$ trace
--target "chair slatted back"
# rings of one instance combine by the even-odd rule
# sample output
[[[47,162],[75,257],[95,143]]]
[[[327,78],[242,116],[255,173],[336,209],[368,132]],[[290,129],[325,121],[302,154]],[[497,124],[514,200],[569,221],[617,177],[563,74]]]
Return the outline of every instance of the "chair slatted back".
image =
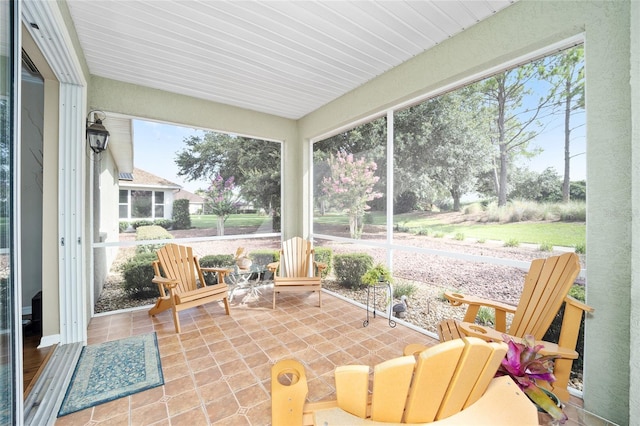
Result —
[[[197,278],[201,279],[199,269],[197,266],[197,260],[193,254],[192,248],[187,246],[183,246],[171,243],[166,245],[157,251],[158,260],[166,278],[174,279],[178,281],[176,292],[181,293],[197,289]]]
[[[522,337],[531,333],[538,341],[543,337],[557,313],[580,271],[579,257],[574,253],[567,253],[559,256],[553,256],[546,259],[537,259],[533,261],[526,277],[522,294],[509,330],[510,335]]]
[[[283,242],[280,257],[280,276],[285,277],[312,277],[313,250],[311,242],[299,237],[295,237]]]
[[[490,383],[507,351],[507,344],[500,342],[489,343],[477,338],[457,339],[434,346],[424,351],[419,354],[416,368],[404,415],[403,423],[411,423],[430,422],[448,417],[459,412],[474,403],[483,395]]]
[[[502,342],[487,342],[478,338],[471,337],[451,340],[426,349],[417,355],[417,360],[413,355],[392,359],[374,366],[373,385],[370,410],[370,419],[376,422],[401,423],[427,423],[446,418],[461,411],[480,399],[487,389],[507,351],[507,345]],[[367,366],[342,366],[336,368],[335,373],[337,400],[338,407],[354,415],[365,418],[367,412],[369,379]]]

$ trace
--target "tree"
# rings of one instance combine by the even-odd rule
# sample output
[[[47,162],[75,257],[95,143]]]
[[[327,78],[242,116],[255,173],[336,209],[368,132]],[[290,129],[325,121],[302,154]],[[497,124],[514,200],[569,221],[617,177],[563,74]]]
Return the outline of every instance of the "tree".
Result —
[[[359,238],[362,232],[364,212],[370,207],[366,203],[383,195],[374,191],[374,185],[380,178],[374,174],[377,167],[376,162],[368,162],[363,158],[355,160],[353,154],[348,154],[343,151],[329,157],[328,162],[330,174],[322,179],[323,192],[326,196],[329,203],[336,208],[345,210],[349,217],[350,234],[352,238]]]
[[[453,200],[453,210],[460,211],[461,197],[475,188],[478,175],[492,167],[490,161],[492,154],[490,140],[486,135],[486,123],[490,119],[482,105],[482,98],[475,85],[463,88],[437,97],[397,114],[395,122],[396,140],[394,158],[396,184],[395,191],[419,191],[424,195],[429,187],[434,197],[445,189]],[[415,185],[409,188],[409,184]]]
[[[571,49],[566,50],[559,55],[559,60],[557,64],[550,72],[552,79],[557,79],[560,89],[558,92],[558,103],[562,106],[564,115],[564,174],[562,188],[562,198],[564,203],[569,202],[570,198],[570,161],[572,157],[571,152],[571,120],[573,113],[579,110],[584,110],[585,101],[584,98],[584,49],[582,45]]]
[[[561,192],[561,178],[553,167],[549,167],[540,173],[526,169],[518,168],[512,180],[512,189],[508,195],[508,199],[522,199],[540,202],[550,202],[552,203],[560,201],[562,197]]]
[[[386,181],[386,117],[381,117],[370,122],[365,123],[354,128],[313,144],[314,176],[314,197],[321,214],[324,214],[326,206],[326,198],[323,193],[322,179],[330,173],[328,161],[331,155],[340,152],[346,152],[361,156],[376,163],[378,167],[375,173],[382,183]]]
[[[217,216],[217,236],[224,236],[224,224],[228,217],[237,211],[238,203],[238,198],[234,191],[235,190],[234,177],[232,176],[225,181],[222,176],[218,174],[212,181],[211,185],[206,192],[206,206],[211,212]]]
[[[190,181],[205,179],[212,179],[219,174],[226,176],[234,176],[234,181],[239,190],[240,195],[244,200],[253,202],[256,208],[263,208],[272,215],[274,230],[280,231],[281,197],[281,151],[279,143],[212,132],[206,132],[203,137],[192,136],[184,139],[186,147],[177,154],[175,161],[179,168],[178,175],[187,177]]]
[[[494,165],[494,184],[498,197],[498,206],[504,206],[507,200],[508,186],[508,166],[518,155],[532,156],[535,152],[528,150],[529,142],[537,136],[542,129],[539,122],[542,117],[552,112],[553,100],[555,96],[555,87],[536,100],[531,96],[533,92],[529,86],[536,80],[544,75],[555,59],[554,57],[549,57],[509,70],[478,83],[484,94],[487,105],[492,109],[494,116],[494,122],[491,130],[492,140],[497,150],[496,161]]]

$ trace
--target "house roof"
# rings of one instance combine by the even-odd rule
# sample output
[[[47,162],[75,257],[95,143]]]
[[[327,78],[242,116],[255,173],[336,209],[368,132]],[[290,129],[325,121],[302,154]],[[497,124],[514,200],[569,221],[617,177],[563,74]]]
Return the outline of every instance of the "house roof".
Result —
[[[190,203],[204,203],[205,199],[202,197],[196,194],[190,192],[184,189],[181,189],[180,191],[175,194],[174,198],[177,199],[185,199],[189,200]]]
[[[436,0],[360,1],[154,1],[132,0],[118,2],[69,0],[67,4],[91,75],[199,98],[292,119],[300,118],[511,5],[516,0]]]
[[[182,189],[180,185],[158,176],[138,168],[133,168],[132,179],[125,173],[121,173],[119,183],[120,187],[147,187],[152,188],[175,189]]]

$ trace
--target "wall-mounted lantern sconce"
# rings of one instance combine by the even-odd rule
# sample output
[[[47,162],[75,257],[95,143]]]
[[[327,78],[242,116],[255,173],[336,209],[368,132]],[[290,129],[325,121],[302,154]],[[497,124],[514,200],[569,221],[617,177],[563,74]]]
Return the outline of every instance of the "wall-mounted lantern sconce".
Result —
[[[91,149],[96,153],[100,153],[106,150],[109,138],[109,133],[102,124],[102,120],[106,119],[106,114],[101,111],[92,111],[87,115],[86,126],[86,139]],[[90,121],[89,118],[93,112],[94,121]]]

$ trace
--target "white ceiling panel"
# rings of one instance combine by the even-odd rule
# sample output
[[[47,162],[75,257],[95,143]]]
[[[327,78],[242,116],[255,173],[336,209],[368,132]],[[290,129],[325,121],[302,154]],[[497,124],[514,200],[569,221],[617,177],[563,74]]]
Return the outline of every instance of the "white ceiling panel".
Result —
[[[510,5],[512,0],[331,1],[243,1],[182,0],[174,1],[148,0],[67,0],[68,5],[91,73],[95,75],[294,119],[305,115]]]

